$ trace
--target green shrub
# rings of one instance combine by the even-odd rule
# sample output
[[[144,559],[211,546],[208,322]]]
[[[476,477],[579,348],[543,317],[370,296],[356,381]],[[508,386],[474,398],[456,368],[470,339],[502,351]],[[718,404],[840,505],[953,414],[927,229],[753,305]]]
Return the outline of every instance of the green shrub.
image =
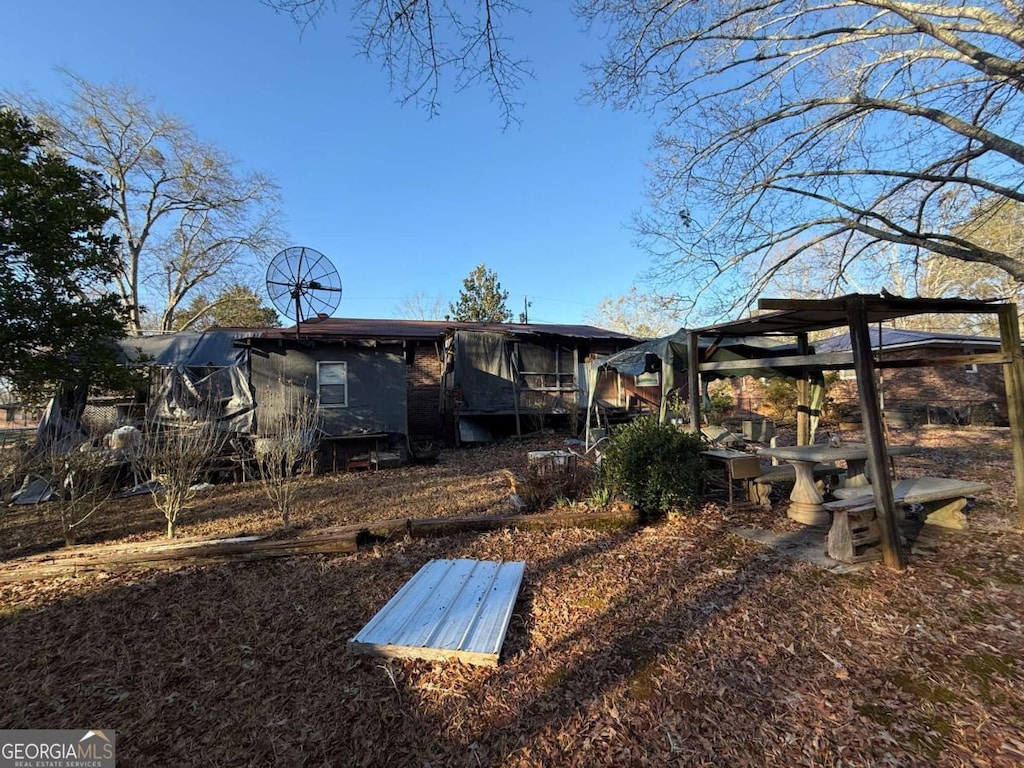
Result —
[[[602,458],[602,486],[612,495],[629,501],[643,514],[662,513],[674,508],[689,510],[696,508],[699,492],[702,468],[700,452],[704,447],[699,435],[681,432],[672,425],[660,425],[655,419],[647,417],[636,420],[614,431],[610,446]]]
[[[795,380],[790,378],[770,378],[764,386],[763,407],[767,415],[778,421],[790,422],[794,420],[796,416],[798,401],[798,395]]]
[[[734,406],[733,394],[731,384],[727,381],[723,381],[713,388],[709,388],[708,395],[709,399],[709,403],[706,415],[710,423],[719,423],[726,417],[732,413]]]

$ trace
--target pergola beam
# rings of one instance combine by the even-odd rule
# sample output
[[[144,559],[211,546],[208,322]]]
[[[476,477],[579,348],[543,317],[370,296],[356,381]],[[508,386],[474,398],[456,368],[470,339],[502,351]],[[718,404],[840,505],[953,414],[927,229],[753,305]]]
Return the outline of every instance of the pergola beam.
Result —
[[[1008,360],[1004,367],[1004,380],[1011,437],[1015,494],[1019,526],[1024,527],[1024,370],[1017,308],[1015,304],[1007,304],[999,307],[998,316],[1002,349]]]
[[[872,348],[864,297],[852,296],[845,300],[860,402],[863,428],[865,433],[872,486],[881,541],[883,560],[888,567],[900,570],[906,569],[906,556],[900,544],[899,533],[896,521],[896,507],[890,482],[886,448],[882,426],[882,418],[875,378]]]

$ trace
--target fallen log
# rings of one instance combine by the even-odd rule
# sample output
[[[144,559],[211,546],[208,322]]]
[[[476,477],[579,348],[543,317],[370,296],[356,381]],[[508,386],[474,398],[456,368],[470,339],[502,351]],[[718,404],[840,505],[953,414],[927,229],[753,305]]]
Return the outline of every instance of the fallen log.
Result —
[[[415,538],[449,535],[465,532],[477,532],[507,528],[519,528],[527,530],[573,527],[596,529],[611,529],[636,524],[640,518],[634,510],[617,509],[608,511],[586,512],[560,512],[545,514],[527,514],[489,515],[416,519],[396,518],[324,529],[323,533],[349,534],[354,533],[362,537],[387,540],[397,536],[409,536]]]
[[[395,519],[350,525],[324,530],[317,534],[293,539],[268,539],[260,537],[243,537],[213,540],[182,545],[153,544],[147,549],[122,552],[81,553],[42,560],[37,557],[20,561],[9,561],[0,572],[0,584],[98,572],[117,572],[132,568],[164,568],[188,565],[211,564],[303,555],[342,554],[356,552],[360,541],[392,539],[396,536],[427,537],[493,530],[504,528],[541,529],[564,527],[579,527],[603,529],[623,527],[637,522],[637,514],[629,509],[595,512],[559,512],[548,514],[481,516],[459,518]]]
[[[81,556],[0,570],[0,583],[5,583],[77,575],[92,572],[116,572],[137,567],[179,567],[184,565],[231,562],[308,554],[328,554],[351,553],[357,551],[357,534],[351,533],[286,540],[269,540],[253,537],[238,539],[215,540],[203,544],[176,548],[154,547],[153,551],[141,551],[103,557]]]

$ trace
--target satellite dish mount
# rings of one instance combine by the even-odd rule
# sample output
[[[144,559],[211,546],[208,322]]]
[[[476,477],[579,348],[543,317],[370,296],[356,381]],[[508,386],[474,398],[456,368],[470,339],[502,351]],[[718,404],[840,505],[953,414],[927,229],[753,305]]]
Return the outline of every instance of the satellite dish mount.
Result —
[[[303,321],[322,314],[330,315],[338,308],[342,293],[342,286],[339,274],[333,265],[322,253],[308,247],[292,246],[281,251],[271,260],[266,276],[267,292],[274,306],[282,315],[295,320],[297,338],[300,334],[300,326]]]

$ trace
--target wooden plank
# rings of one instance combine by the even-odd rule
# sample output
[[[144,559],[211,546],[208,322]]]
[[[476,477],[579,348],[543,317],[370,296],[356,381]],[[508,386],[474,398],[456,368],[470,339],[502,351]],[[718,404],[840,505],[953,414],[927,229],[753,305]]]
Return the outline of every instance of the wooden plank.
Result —
[[[796,383],[797,391],[797,445],[809,445],[811,441],[810,426],[810,382],[806,371],[801,371]],[[798,352],[802,355],[808,354],[809,349],[807,333],[800,333],[797,337]]]
[[[853,360],[852,353],[846,352],[817,354],[803,354],[736,360],[714,361],[699,363],[699,370],[703,372],[710,372],[757,368],[798,369],[805,368],[851,368]]]
[[[700,353],[699,344],[700,334],[692,330],[688,335],[688,368],[687,372],[688,380],[690,419],[691,432],[697,433],[700,431],[701,421],[700,415],[701,403],[700,378]]]
[[[978,300],[945,298],[936,299],[912,297],[871,297],[871,310],[908,314],[941,313],[973,313],[993,311],[993,299]],[[800,311],[798,310],[845,312],[845,302],[858,296],[849,296],[829,299],[762,298],[758,300],[758,308],[763,310],[784,311]]]
[[[1017,306],[1013,304],[1000,306],[998,314],[1002,352],[1008,356],[1010,361],[1004,366],[1004,382],[1011,435],[1015,496],[1019,526],[1024,528],[1024,361],[1022,357],[1021,342]]]
[[[875,367],[881,369],[921,368],[955,366],[1003,364],[1008,361],[1009,357],[1000,352],[957,355],[896,359],[888,359],[876,360]]]
[[[874,478],[887,478],[889,471],[873,365],[871,341],[869,333],[864,296],[854,296],[845,301],[864,430],[868,449],[867,465]],[[876,482],[873,487],[884,563],[889,567],[898,570],[906,569],[906,557],[901,546],[896,524],[897,516],[891,485],[886,482]]]
[[[850,369],[854,367],[852,353],[846,352],[798,355],[706,362],[699,364],[700,372],[727,372],[733,370],[744,370],[754,368],[773,368],[783,370],[833,370]],[[879,358],[873,353],[874,365],[876,369],[892,369],[970,365],[1004,364],[1010,358],[1002,352],[961,355],[891,359]]]
[[[348,643],[349,653],[436,660],[455,659],[471,664],[496,665],[500,654],[525,569],[524,562],[502,563],[464,559],[431,561],[422,567]]]

